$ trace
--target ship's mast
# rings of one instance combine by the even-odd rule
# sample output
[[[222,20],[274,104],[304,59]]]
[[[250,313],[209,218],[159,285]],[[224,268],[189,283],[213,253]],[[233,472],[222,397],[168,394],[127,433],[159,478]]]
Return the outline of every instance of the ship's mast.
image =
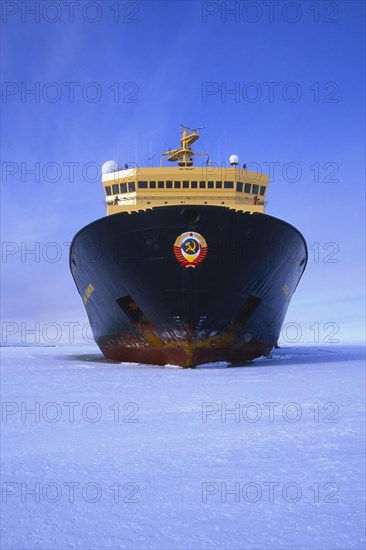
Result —
[[[197,153],[192,150],[192,146],[194,142],[198,140],[200,136],[199,131],[203,128],[196,128],[192,129],[185,126],[181,125],[182,129],[182,136],[180,140],[181,146],[180,148],[174,149],[169,150],[162,153],[163,156],[167,156],[167,160],[171,162],[178,162],[178,166],[183,167],[189,167],[193,165],[193,155],[207,155],[207,153]]]

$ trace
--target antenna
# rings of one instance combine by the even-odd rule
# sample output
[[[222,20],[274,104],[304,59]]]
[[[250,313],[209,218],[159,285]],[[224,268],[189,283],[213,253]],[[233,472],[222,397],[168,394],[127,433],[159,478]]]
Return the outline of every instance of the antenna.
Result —
[[[160,167],[163,167],[163,162],[164,158],[163,155],[161,155],[160,160]],[[161,150],[163,151],[164,149],[164,145],[162,141],[161,146]]]
[[[149,134],[149,151],[148,162],[148,166],[151,167],[153,166],[153,159],[155,155],[152,154],[152,144],[151,131]]]
[[[187,130],[191,131],[195,133],[200,130],[205,128],[206,127],[201,127],[191,128],[185,125],[181,124],[180,123],[179,127]]]
[[[226,160],[228,156],[227,143],[227,129],[225,129],[225,167],[226,165]]]
[[[148,162],[149,160],[148,165],[149,167],[153,167],[153,160],[156,156],[157,155],[153,155],[149,157],[148,158]]]

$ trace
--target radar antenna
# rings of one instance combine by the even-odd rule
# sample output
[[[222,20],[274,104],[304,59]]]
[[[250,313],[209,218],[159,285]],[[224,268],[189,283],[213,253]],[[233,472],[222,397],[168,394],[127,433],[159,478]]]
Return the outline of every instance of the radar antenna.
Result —
[[[200,130],[206,128],[204,127],[191,128],[183,124],[180,124],[179,127],[180,131],[181,129],[185,129],[191,132],[196,133]]]

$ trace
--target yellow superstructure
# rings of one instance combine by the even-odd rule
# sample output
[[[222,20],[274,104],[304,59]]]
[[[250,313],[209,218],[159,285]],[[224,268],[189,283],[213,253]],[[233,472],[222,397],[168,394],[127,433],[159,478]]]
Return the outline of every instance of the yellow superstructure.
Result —
[[[193,166],[193,156],[201,153],[192,152],[191,145],[200,137],[196,129],[190,135],[185,128],[181,141],[181,147],[162,153],[170,162],[178,162],[178,166],[172,166],[149,167],[143,168],[126,166],[123,170],[118,166],[103,174],[103,184],[106,197],[107,215],[125,211],[129,212],[146,209],[158,206],[181,205],[211,205],[229,207],[239,211],[264,213],[266,195],[269,176],[241,168],[234,164],[229,167],[208,162],[203,166]]]

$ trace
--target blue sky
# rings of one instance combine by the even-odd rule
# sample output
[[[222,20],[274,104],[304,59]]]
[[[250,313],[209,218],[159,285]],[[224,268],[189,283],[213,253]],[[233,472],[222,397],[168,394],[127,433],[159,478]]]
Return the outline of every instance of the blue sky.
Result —
[[[309,264],[290,306],[286,321],[301,326],[301,342],[313,343],[318,322],[319,340],[328,343],[333,327],[339,327],[334,337],[342,343],[359,340],[363,337],[364,299],[365,80],[364,75],[365,9],[363,2],[281,2],[272,13],[264,2],[106,2],[79,2],[71,15],[67,2],[38,3],[39,13],[31,14],[36,2],[2,2],[2,235],[2,287],[3,341],[22,338],[24,331],[39,322],[39,333],[52,322],[61,326],[63,341],[68,337],[65,323],[78,323],[78,330],[88,323],[84,309],[69,272],[67,244],[81,227],[104,214],[103,193],[95,166],[111,158],[146,165],[151,148],[156,163],[163,148],[176,145],[179,124],[204,127],[199,145],[202,150],[209,150],[212,160],[226,161],[226,154],[237,153],[242,161],[256,163],[266,172],[275,169],[268,195],[267,213],[289,221],[303,233],[310,248]],[[43,332],[50,342],[57,329]],[[226,14],[225,9],[236,8],[236,14]]]

